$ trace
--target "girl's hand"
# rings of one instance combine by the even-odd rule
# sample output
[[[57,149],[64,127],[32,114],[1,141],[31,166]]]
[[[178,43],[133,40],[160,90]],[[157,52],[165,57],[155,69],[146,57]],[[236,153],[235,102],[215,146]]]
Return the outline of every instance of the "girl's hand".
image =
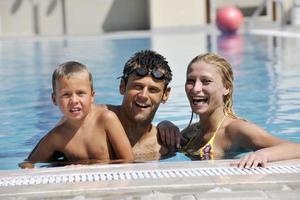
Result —
[[[268,159],[266,155],[257,151],[256,152],[252,152],[246,155],[242,158],[231,163],[231,167],[232,166],[240,168],[250,168],[261,167],[265,167],[267,162],[268,162]]]

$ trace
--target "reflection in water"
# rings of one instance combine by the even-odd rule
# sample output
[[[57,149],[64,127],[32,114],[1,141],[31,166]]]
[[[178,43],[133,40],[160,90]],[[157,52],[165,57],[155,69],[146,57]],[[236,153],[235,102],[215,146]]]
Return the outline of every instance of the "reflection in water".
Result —
[[[244,36],[237,34],[229,34],[225,35],[222,35],[218,36],[217,41],[217,43],[218,53],[226,58],[231,61],[232,66],[240,66],[243,61],[243,58]]]
[[[289,127],[282,130],[279,134],[283,135],[288,134],[295,138],[295,133],[300,133],[300,126],[293,126],[295,119],[300,119],[300,102],[295,100],[300,96],[299,79],[300,75],[299,60],[295,55],[294,52],[297,52],[300,46],[300,41],[294,38],[270,37],[268,41],[269,41],[269,54],[270,58],[273,58],[271,63],[270,61],[267,66],[268,72],[270,76],[270,85],[274,94],[270,96],[269,103],[270,101],[270,110],[275,115],[270,116],[267,122],[268,124]],[[300,140],[296,138],[296,142]]]

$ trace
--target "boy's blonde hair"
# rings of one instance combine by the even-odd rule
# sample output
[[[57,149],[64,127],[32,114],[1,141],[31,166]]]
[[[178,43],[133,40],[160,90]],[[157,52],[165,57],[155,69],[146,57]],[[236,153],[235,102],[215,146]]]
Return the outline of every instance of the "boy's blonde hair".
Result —
[[[201,61],[206,63],[211,64],[217,68],[220,74],[224,85],[229,91],[229,93],[223,97],[224,107],[224,112],[226,116],[229,116],[233,118],[238,118],[234,112],[233,109],[233,80],[234,80],[232,68],[229,62],[225,59],[216,54],[212,53],[205,53],[197,56],[193,59],[191,61],[188,66],[187,70],[187,74],[189,73],[191,69],[191,65],[193,64]]]
[[[78,74],[79,73],[88,73],[90,83],[91,91],[94,91],[93,86],[93,82],[92,75],[89,71],[86,66],[78,62],[73,61],[69,61],[59,65],[54,71],[52,77],[52,85],[53,93],[55,92],[56,86],[56,80],[58,80],[64,77],[70,77]]]

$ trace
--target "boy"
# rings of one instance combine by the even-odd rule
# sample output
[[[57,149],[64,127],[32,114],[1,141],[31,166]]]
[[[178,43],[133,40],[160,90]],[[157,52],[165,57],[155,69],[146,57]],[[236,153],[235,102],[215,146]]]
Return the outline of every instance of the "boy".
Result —
[[[64,121],[52,129],[36,146],[27,159],[30,162],[49,162],[55,153],[61,153],[67,161],[75,162],[93,159],[99,160],[122,159],[129,161],[133,160],[133,155],[131,146],[122,125],[114,112],[94,106],[94,97],[95,93],[93,89],[92,76],[85,66],[80,63],[71,61],[61,64],[54,72],[52,78],[52,85],[53,89],[52,98],[54,105],[58,106],[64,116]]]

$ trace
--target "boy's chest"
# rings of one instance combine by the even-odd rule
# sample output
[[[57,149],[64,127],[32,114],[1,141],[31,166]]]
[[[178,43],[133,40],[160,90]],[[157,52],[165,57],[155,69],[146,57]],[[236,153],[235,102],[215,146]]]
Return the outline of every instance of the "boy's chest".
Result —
[[[65,145],[65,146],[62,151],[64,153],[68,160],[78,160],[99,159],[108,159],[109,157],[108,145],[107,144],[105,135],[101,137],[96,135],[97,134],[87,134],[83,135],[79,134],[75,136]]]

